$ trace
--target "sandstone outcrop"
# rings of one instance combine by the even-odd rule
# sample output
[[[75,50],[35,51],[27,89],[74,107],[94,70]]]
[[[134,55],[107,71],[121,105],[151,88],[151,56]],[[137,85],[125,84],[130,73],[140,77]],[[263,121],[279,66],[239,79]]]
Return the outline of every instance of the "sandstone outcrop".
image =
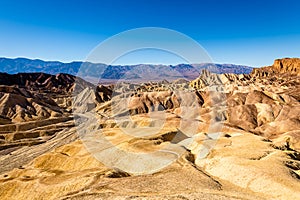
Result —
[[[252,74],[215,74],[204,70],[199,77],[189,82],[185,80],[138,83],[121,82],[110,86],[99,85],[95,86],[69,75],[22,74],[18,76],[20,80],[9,81],[13,75],[2,74],[4,80],[0,89],[1,102],[0,131],[0,193],[1,199],[199,199],[297,199],[300,195],[300,96],[299,59],[281,59],[275,61],[273,66],[253,70]]]
[[[300,59],[298,58],[286,58],[282,59],[277,59],[275,60],[273,65],[256,69],[253,70],[251,74],[255,75],[256,76],[267,76],[274,75],[274,74],[278,76],[279,75],[287,75],[285,76],[291,75],[295,75],[299,76],[300,74]]]

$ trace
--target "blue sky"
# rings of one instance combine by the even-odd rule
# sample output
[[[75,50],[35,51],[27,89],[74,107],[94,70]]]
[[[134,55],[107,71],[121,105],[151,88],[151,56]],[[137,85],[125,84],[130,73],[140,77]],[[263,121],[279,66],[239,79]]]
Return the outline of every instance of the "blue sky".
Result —
[[[255,66],[271,65],[274,59],[284,57],[300,57],[300,2],[296,0],[281,1],[277,0],[252,0],[247,1],[219,0],[196,1],[190,0],[179,1],[173,0],[111,0],[95,1],[87,0],[83,1],[79,0],[67,1],[60,0],[44,1],[29,0],[25,1],[9,0],[1,0],[0,5],[0,57],[19,57],[38,58],[46,60],[56,60],[68,62],[75,60],[84,60],[91,50],[104,40],[123,31],[130,29],[142,27],[160,27],[173,29],[189,36],[201,44],[209,54],[215,63],[231,63]],[[163,59],[166,54],[152,53],[153,57],[162,56],[158,61],[171,63],[173,59]],[[124,60],[128,63],[141,62],[136,58],[141,57],[140,53]],[[147,56],[147,62],[151,62],[151,54]],[[175,58],[172,62],[179,62]]]

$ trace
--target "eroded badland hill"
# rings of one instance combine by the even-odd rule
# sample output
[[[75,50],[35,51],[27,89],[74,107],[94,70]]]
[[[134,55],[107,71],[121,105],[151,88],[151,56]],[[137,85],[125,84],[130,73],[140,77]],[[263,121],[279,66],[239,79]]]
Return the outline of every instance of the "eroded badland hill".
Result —
[[[0,74],[0,199],[288,199],[299,199],[300,193],[300,59],[277,59],[272,66],[255,69],[249,74],[215,74],[205,70],[193,81],[184,80],[153,82],[138,84],[122,82],[111,86],[93,85],[79,78],[66,74],[51,75],[40,73],[18,74],[14,75]]]

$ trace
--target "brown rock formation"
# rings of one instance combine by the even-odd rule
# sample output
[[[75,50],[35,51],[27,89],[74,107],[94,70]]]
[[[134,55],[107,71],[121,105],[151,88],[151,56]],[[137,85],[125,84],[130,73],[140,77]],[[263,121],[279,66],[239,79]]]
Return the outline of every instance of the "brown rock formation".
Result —
[[[297,199],[300,195],[299,191],[300,183],[300,96],[299,59],[279,59],[272,66],[254,70],[250,75],[216,74],[205,71],[195,80],[190,82],[180,80],[172,82],[164,81],[139,84],[122,82],[113,86],[101,86],[94,87],[80,79],[65,74],[54,76],[43,74],[25,74],[13,75],[1,74],[2,80],[0,88],[0,131],[0,195],[1,199],[193,199]],[[171,159],[171,163],[150,173],[137,174],[140,168],[147,169]],[[141,162],[148,157],[140,156],[155,153],[146,163]],[[123,152],[131,152],[131,158]],[[76,118],[74,128],[73,114]]]
[[[298,58],[285,58],[281,59],[277,59],[275,60],[273,65],[271,66],[264,67],[255,69],[252,72],[253,75],[263,76],[272,75],[276,74],[277,76],[281,74],[282,75],[300,75],[300,59]]]

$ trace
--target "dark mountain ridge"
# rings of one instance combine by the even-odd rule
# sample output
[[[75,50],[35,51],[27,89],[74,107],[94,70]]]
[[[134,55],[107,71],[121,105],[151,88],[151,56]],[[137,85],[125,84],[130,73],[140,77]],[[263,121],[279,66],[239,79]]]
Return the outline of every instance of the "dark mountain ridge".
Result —
[[[189,80],[196,79],[204,68],[214,73],[222,74],[223,73],[248,74],[252,72],[252,67],[242,65],[224,64],[215,64],[211,63],[193,64],[163,65],[142,64],[134,65],[108,65],[100,63],[95,63],[76,61],[68,63],[65,63],[57,61],[45,61],[37,59],[34,60],[25,58],[17,58],[13,59],[9,58],[0,58],[0,72],[3,72],[11,74],[24,73],[41,72],[56,75],[54,74],[64,73],[83,77],[92,77],[96,78],[116,80],[116,79],[145,80],[150,77],[157,77],[157,79],[164,78],[171,80],[179,78],[185,78]]]

